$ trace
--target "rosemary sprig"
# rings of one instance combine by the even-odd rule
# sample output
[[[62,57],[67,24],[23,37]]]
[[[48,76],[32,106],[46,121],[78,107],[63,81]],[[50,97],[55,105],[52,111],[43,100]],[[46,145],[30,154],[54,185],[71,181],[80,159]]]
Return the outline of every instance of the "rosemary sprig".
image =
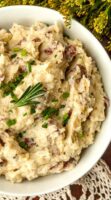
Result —
[[[32,105],[30,106],[35,105],[36,105],[41,102],[35,101],[33,100],[43,95],[45,91],[43,87],[42,83],[38,82],[40,83],[37,83],[37,84],[33,86],[29,86],[18,100],[18,97],[17,100],[14,96],[14,99],[12,95],[13,100],[11,102],[15,103],[16,106],[19,107],[27,105]]]

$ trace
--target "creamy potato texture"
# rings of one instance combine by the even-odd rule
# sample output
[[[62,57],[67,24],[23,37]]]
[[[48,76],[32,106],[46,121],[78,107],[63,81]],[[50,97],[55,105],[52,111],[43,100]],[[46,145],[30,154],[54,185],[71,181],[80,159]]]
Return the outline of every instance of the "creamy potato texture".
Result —
[[[51,25],[49,26],[43,23],[38,22],[30,27],[21,26],[23,25],[14,24],[9,31],[2,29],[0,31],[0,175],[4,175],[6,179],[15,182],[20,182],[25,179],[32,180],[40,176],[43,176],[54,173],[59,173],[63,171],[72,169],[77,163],[79,161],[82,150],[90,145],[94,142],[95,135],[100,129],[102,121],[105,119],[105,103],[104,99],[105,95],[102,82],[101,77],[93,59],[86,54],[82,44],[79,40],[73,40],[64,35],[62,27],[60,24]]]

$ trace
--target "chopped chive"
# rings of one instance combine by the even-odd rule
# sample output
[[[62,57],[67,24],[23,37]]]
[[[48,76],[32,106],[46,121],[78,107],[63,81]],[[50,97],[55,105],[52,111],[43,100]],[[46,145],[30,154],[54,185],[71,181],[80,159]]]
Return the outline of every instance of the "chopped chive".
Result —
[[[11,108],[8,112],[11,113],[13,112]]]
[[[42,111],[42,116],[46,119],[47,119],[54,115],[58,115],[59,110],[55,108],[47,107],[46,109]]]
[[[69,119],[69,114],[67,112],[65,115],[64,113],[63,120],[63,126],[67,126],[66,125]]]
[[[15,95],[13,91],[11,92],[11,96],[15,102],[16,101],[18,100],[18,99],[16,95]],[[13,102],[12,100],[11,102]]]
[[[13,52],[18,52],[22,50],[18,47],[14,47],[16,48],[13,48]]]
[[[48,123],[44,123],[42,126],[43,128],[47,128],[48,127]]]
[[[27,63],[28,71],[31,72],[32,70],[32,65],[29,63]]]
[[[23,57],[27,56],[27,52],[28,53],[26,49],[22,49],[21,52],[21,56],[23,56]]]
[[[31,72],[32,70],[32,65],[36,64],[35,63],[35,61],[33,60],[31,60],[27,62],[28,71]]]
[[[28,61],[31,65],[34,65],[35,64],[35,60],[32,60]]]
[[[26,131],[24,131],[20,132],[17,136],[17,140],[18,140],[23,137],[24,134],[26,134]]]
[[[79,131],[78,134],[79,138],[83,138],[84,135],[82,131]]]
[[[26,72],[23,73],[18,75],[14,80],[10,81],[7,83],[3,83],[0,85],[0,89],[2,89],[4,94],[4,96],[6,96],[13,93],[11,92],[16,89],[15,88],[18,86],[19,82],[20,84],[21,82],[27,74]]]
[[[58,55],[53,56],[56,58],[57,56]]]
[[[13,54],[9,57],[13,59],[14,58],[18,55],[17,54]]]
[[[24,141],[20,141],[22,142],[19,142],[19,146],[24,149],[27,150],[28,148],[27,142],[26,144]]]
[[[10,120],[6,120],[8,121],[6,122],[9,127],[15,125],[16,123],[16,119],[8,119]]]
[[[69,97],[69,92],[64,92],[62,95],[63,98],[66,99]]]
[[[30,114],[32,114],[36,113],[36,105],[31,105],[30,112]]]
[[[56,99],[52,99],[52,102],[58,102],[58,100]]]
[[[22,115],[24,116],[28,115],[27,114],[27,112]]]
[[[64,108],[65,106],[63,103],[60,107],[60,108]]]

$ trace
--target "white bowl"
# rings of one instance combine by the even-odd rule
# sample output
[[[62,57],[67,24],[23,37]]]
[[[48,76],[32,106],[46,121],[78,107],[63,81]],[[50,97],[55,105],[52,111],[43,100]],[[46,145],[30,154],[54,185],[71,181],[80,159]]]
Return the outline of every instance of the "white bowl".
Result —
[[[106,149],[110,141],[111,137],[111,105],[108,109],[107,117],[105,121],[102,126],[100,133],[96,137],[94,144],[87,149],[82,156],[77,166],[71,171],[39,178],[36,180],[30,182],[26,181],[22,183],[18,184],[13,184],[0,177],[0,193],[3,193],[11,195],[21,195],[25,196],[34,195],[38,195],[48,193],[59,189],[79,179],[91,169],[102,155]],[[63,23],[63,17],[57,12],[50,9],[34,6],[12,6],[10,7],[0,8],[0,27],[7,28],[11,27],[14,22],[26,25],[30,25],[37,21],[40,21],[52,24],[58,20]],[[72,19],[71,29],[65,31],[73,38],[78,38],[83,42],[89,53],[96,61],[104,82],[104,86],[110,100],[111,100],[111,61],[104,49],[95,37],[85,28],[76,21]]]

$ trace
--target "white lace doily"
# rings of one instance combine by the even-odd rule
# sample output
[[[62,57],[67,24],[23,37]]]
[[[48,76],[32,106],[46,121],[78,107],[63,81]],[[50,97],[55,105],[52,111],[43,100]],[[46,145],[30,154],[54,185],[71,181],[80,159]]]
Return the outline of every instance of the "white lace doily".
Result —
[[[111,172],[106,164],[103,160],[100,160],[95,166],[88,174],[72,185],[66,187],[56,192],[39,196],[33,197],[13,197],[4,195],[0,196],[0,200],[111,200]]]

